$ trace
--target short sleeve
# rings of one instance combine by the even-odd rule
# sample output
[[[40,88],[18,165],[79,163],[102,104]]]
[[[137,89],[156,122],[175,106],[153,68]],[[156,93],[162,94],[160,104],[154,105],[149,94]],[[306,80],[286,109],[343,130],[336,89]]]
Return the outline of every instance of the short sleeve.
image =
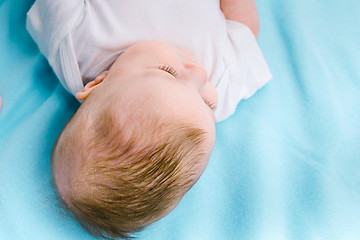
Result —
[[[226,68],[219,83],[216,87],[218,94],[218,106],[215,114],[217,122],[224,120],[234,113],[238,104],[242,99],[246,99],[252,96],[272,78],[272,76],[264,57],[254,36],[249,28],[245,25],[235,21],[226,20],[227,32],[228,37],[226,45],[224,60],[225,66]]]
[[[40,51],[48,60],[55,73],[64,86],[68,91],[73,92],[80,87],[80,84],[74,84],[79,86],[74,87],[73,81],[67,78],[66,74],[63,73],[63,69],[67,67],[62,60],[64,57],[68,57],[73,55],[71,47],[69,44],[70,42],[69,35],[81,20],[83,16],[86,2],[83,0],[37,0],[35,2],[27,14],[27,21],[26,26],[28,31],[38,46]],[[78,76],[79,78],[79,74],[74,74]],[[74,60],[70,63],[73,64]]]

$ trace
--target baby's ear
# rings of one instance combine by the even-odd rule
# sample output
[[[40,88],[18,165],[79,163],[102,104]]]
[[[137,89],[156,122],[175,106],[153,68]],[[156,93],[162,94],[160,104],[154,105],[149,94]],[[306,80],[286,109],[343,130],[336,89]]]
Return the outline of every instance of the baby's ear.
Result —
[[[80,91],[76,93],[76,98],[81,101],[86,99],[97,86],[102,83],[105,78],[108,74],[109,71],[105,71],[103,72],[94,79],[96,80],[91,81],[85,85],[85,87]]]

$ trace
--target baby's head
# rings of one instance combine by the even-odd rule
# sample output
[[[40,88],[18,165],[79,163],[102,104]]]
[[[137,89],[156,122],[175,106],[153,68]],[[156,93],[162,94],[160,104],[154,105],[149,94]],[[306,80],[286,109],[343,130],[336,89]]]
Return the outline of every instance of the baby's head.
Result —
[[[52,167],[55,183],[63,203],[84,228],[94,235],[102,237],[128,237],[130,233],[138,230],[162,218],[175,208],[184,195],[197,181],[207,165],[215,140],[215,120],[213,111],[217,100],[215,88],[208,82],[205,70],[194,61],[190,53],[182,49],[171,46],[161,42],[147,41],[135,44],[127,49],[117,60],[109,70],[101,74],[93,81],[87,84],[83,90],[77,94],[77,98],[84,101],[61,133],[53,150]]]

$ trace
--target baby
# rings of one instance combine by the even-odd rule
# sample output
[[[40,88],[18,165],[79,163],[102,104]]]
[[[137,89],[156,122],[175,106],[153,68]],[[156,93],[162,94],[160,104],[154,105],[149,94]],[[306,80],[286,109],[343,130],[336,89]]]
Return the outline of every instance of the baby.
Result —
[[[112,0],[37,0],[28,14],[27,28],[66,89],[82,102],[79,108],[68,122],[57,140],[52,153],[52,170],[56,187],[63,204],[87,231],[96,236],[106,238],[128,238],[131,234],[162,218],[174,209],[187,191],[197,182],[205,168],[210,157],[215,140],[215,123],[228,118],[234,111],[239,101],[250,97],[272,77],[254,37],[258,34],[258,17],[254,0],[176,0],[172,1],[158,0],[134,0],[130,1]]]

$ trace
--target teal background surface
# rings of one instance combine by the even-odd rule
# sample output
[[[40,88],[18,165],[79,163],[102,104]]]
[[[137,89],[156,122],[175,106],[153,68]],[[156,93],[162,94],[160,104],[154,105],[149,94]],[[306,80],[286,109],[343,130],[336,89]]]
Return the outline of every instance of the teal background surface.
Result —
[[[257,0],[261,26],[259,44],[274,76],[272,80],[253,97],[240,103],[235,114],[229,119],[217,125],[217,138],[214,150],[208,166],[198,183],[190,190],[175,210],[166,217],[137,234],[139,240],[243,240],[316,240],[355,240],[360,239],[360,63],[360,0],[304,0],[300,1],[278,0]],[[61,86],[48,64],[25,29],[26,14],[34,0],[0,0],[0,95],[4,101],[0,114],[0,240],[87,240],[93,239],[73,220],[59,210],[57,199],[51,184],[50,153],[57,136],[78,105],[77,101]]]

